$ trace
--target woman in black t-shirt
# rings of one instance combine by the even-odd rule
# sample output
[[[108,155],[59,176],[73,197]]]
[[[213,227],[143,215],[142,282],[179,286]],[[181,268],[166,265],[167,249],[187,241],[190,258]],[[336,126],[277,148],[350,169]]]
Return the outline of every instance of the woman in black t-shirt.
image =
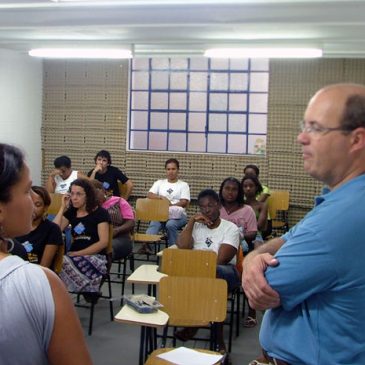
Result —
[[[38,186],[32,186],[32,198],[34,206],[32,225],[32,231],[26,235],[16,238],[21,243],[22,243],[28,255],[28,259],[31,261],[52,269],[57,250],[60,245],[63,245],[62,233],[58,225],[46,219],[46,213],[51,201],[50,195],[45,188]]]
[[[64,281],[70,291],[85,292],[98,292],[102,276],[106,273],[106,259],[105,255],[109,239],[109,225],[110,219],[107,211],[99,206],[95,190],[91,183],[85,179],[77,179],[71,183],[70,189],[70,193],[64,195],[60,209],[54,220],[63,230],[70,223],[73,241],[70,250],[64,258],[63,268],[60,274],[61,279]]]

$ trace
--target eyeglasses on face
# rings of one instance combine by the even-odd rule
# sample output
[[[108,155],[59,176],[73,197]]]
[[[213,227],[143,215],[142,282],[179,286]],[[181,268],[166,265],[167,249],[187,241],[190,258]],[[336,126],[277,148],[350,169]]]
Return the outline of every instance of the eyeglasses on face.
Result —
[[[341,127],[325,127],[314,121],[307,123],[303,120],[302,119],[299,123],[299,127],[301,132],[313,134],[319,134],[324,135],[331,132],[336,131],[350,132],[351,130],[347,128]]]

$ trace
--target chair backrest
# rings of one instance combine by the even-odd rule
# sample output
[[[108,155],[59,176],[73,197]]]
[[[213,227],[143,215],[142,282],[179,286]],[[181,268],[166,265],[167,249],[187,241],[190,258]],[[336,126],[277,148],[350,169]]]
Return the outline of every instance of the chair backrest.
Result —
[[[51,203],[47,211],[48,214],[56,215],[58,212],[60,208],[62,200],[63,194],[57,193],[50,193],[51,201]]]
[[[118,186],[120,194],[121,197],[126,198],[127,192],[127,185],[122,183],[119,180],[118,182]]]
[[[240,279],[242,277],[243,267],[242,267],[244,259],[244,255],[243,250],[241,245],[239,245],[236,256],[236,268],[240,275]]]
[[[135,212],[136,216],[136,221],[155,221],[166,222],[169,217],[169,201],[165,199],[159,199],[139,198],[136,202],[136,208]]]
[[[204,278],[182,277],[167,276],[161,279],[159,285],[159,301],[164,305],[161,309],[169,315],[169,325],[184,326],[195,326],[209,322],[221,322],[225,320],[227,309],[227,284],[225,280],[213,278]]]
[[[216,278],[217,255],[215,252],[206,250],[176,249],[172,248],[168,248],[163,250],[162,256],[161,269],[160,271],[168,275],[173,276],[205,277]]]
[[[271,219],[275,219],[276,217],[277,211],[287,211],[289,208],[289,191],[279,190],[275,190],[277,191],[271,191],[271,193],[268,199],[268,204],[269,214]]]
[[[112,257],[113,249],[112,245],[113,235],[113,225],[111,224],[109,224],[109,229],[108,244],[106,249],[107,267],[107,271],[109,272],[111,268],[112,264]]]
[[[63,258],[65,251],[65,249],[64,244],[58,246],[54,261],[54,271],[58,274],[61,272],[63,263]]]

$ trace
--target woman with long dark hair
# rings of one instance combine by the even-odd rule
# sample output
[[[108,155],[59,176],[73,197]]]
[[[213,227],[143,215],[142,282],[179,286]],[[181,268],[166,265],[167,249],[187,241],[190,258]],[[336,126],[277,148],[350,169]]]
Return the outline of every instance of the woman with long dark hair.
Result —
[[[249,205],[244,204],[243,193],[240,182],[235,177],[226,177],[221,184],[219,191],[219,196],[221,204],[220,213],[220,217],[237,225],[240,229],[241,242],[244,240],[249,243],[255,239],[257,231],[257,225],[255,213]]]
[[[16,256],[9,255],[7,251],[8,246],[14,237],[27,234],[32,228],[33,203],[29,167],[25,164],[22,152],[15,147],[5,144],[0,144],[0,306],[2,314],[1,319],[0,344],[1,364],[7,365],[31,363],[35,364],[74,365],[83,364],[88,365],[92,363],[88,352],[79,321],[69,296],[62,283],[54,273],[47,269],[27,262]]]
[[[70,250],[64,258],[63,267],[60,276],[70,291],[89,293],[98,293],[103,275],[106,273],[106,250],[109,238],[109,226],[110,218],[107,211],[101,207],[97,197],[96,191],[91,182],[85,179],[76,179],[71,184],[69,194],[65,194],[62,198],[62,203],[59,211],[53,221],[58,224],[63,231],[70,223],[73,241],[71,245]]]

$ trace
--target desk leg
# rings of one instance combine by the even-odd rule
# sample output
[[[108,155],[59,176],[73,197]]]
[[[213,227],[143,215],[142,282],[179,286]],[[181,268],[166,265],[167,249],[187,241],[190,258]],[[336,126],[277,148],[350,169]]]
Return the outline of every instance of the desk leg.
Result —
[[[146,332],[146,328],[145,326],[141,326],[140,344],[139,359],[139,365],[143,365],[144,364],[145,346]]]

